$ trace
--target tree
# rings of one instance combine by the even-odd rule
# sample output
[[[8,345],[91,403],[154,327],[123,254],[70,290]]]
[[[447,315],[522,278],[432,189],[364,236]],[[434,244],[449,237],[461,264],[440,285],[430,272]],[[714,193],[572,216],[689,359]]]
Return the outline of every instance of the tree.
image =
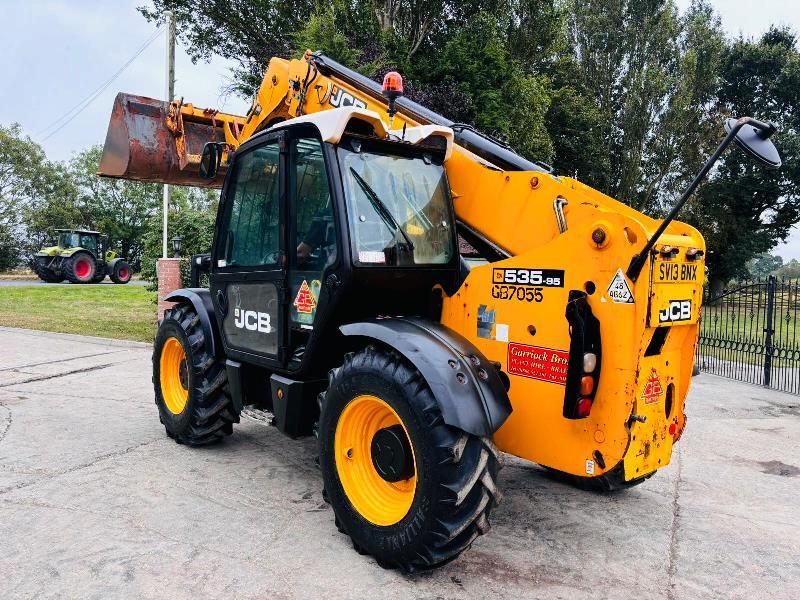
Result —
[[[750,275],[755,278],[764,278],[770,275],[783,266],[783,261],[782,257],[764,253],[753,259],[748,263],[747,267]]]
[[[5,225],[0,225],[0,272],[8,270],[18,266],[21,261],[20,249],[18,240],[11,232],[9,227]]]
[[[800,262],[796,259],[792,259],[790,262],[784,265],[776,271],[775,275],[781,278],[790,279],[800,279]]]
[[[210,253],[213,239],[215,219],[215,213],[207,210],[197,210],[186,208],[169,214],[168,228],[172,235],[178,234],[181,238],[182,256],[188,258],[193,254]],[[141,272],[143,279],[150,281],[154,286],[157,282],[156,265],[157,261],[162,255],[162,224],[160,214],[149,218],[142,238],[143,250],[141,261]],[[188,284],[189,265],[188,261],[183,261],[181,268],[184,285]]]
[[[738,38],[727,52],[721,68],[722,82],[719,92],[719,100],[726,113],[737,116],[751,115],[777,123],[780,133],[773,137],[783,159],[783,167],[777,170],[765,167],[735,148],[725,154],[710,182],[699,190],[693,211],[696,224],[703,232],[712,251],[707,260],[712,280],[712,290],[719,290],[730,278],[745,274],[748,261],[772,248],[787,237],[793,224],[800,220],[800,166],[797,159],[800,154],[800,115],[794,107],[800,106],[800,55],[797,50],[795,36],[787,29],[772,28],[757,40]]]
[[[23,208],[46,187],[49,166],[42,148],[28,137],[24,137],[20,126],[15,123],[7,127],[0,125],[0,225],[16,226],[21,221]]]

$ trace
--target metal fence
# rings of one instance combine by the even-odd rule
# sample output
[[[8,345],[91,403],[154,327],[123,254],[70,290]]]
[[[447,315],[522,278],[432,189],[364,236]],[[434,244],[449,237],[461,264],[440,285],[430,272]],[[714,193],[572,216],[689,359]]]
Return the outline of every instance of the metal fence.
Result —
[[[717,296],[705,299],[702,311],[699,342],[697,348],[697,365],[703,371],[800,395],[800,341],[798,317],[800,310],[800,280],[779,280],[773,276],[763,280],[739,282]]]

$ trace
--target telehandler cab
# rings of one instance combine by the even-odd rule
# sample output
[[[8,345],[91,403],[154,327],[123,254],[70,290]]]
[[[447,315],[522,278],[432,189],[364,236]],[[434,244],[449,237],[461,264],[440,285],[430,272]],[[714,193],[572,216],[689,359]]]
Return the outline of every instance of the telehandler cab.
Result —
[[[193,257],[193,271],[207,270],[211,287],[177,290],[156,335],[153,358],[154,397],[168,435],[180,443],[203,444],[230,434],[244,406],[255,405],[274,413],[274,425],[289,437],[317,434],[325,497],[334,510],[336,526],[381,564],[410,570],[432,567],[451,560],[488,529],[490,512],[502,497],[496,479],[503,451],[533,461],[580,483],[611,490],[639,483],[667,464],[685,425],[684,405],[692,370],[704,276],[704,241],[695,229],[672,219],[727,145],[734,141],[773,167],[781,163],[769,138],[775,127],[751,119],[729,120],[726,138],[665,221],[656,221],[587,186],[520,157],[503,144],[402,98],[402,79],[391,72],[382,87],[323,56],[308,54],[301,60],[273,59],[247,118],[124,94],[117,96],[100,170],[103,175],[188,184],[223,185],[211,255]]]

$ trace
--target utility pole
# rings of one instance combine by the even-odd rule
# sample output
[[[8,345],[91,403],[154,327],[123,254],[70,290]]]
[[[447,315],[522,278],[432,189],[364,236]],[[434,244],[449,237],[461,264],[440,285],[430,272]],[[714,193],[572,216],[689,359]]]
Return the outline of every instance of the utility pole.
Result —
[[[166,27],[166,83],[165,87],[166,99],[168,103],[172,101],[174,97],[175,65],[175,50],[176,28],[173,11],[165,11]],[[164,184],[163,188],[163,192],[162,253],[162,258],[168,258],[168,214],[171,197],[171,190],[169,184]]]

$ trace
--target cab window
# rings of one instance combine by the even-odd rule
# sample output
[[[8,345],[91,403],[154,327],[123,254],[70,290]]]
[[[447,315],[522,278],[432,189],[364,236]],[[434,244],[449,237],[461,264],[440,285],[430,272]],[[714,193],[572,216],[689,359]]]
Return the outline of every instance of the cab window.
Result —
[[[328,178],[321,142],[316,139],[303,138],[291,141],[291,177],[292,203],[295,219],[291,247],[295,249],[290,276],[292,295],[291,318],[294,323],[308,325],[313,323],[319,298],[324,268],[336,261],[337,251],[335,229]]]
[[[224,217],[224,237],[218,266],[254,267],[277,264],[279,259],[279,148],[273,143],[250,151],[237,158],[234,177],[227,193],[228,199]]]

